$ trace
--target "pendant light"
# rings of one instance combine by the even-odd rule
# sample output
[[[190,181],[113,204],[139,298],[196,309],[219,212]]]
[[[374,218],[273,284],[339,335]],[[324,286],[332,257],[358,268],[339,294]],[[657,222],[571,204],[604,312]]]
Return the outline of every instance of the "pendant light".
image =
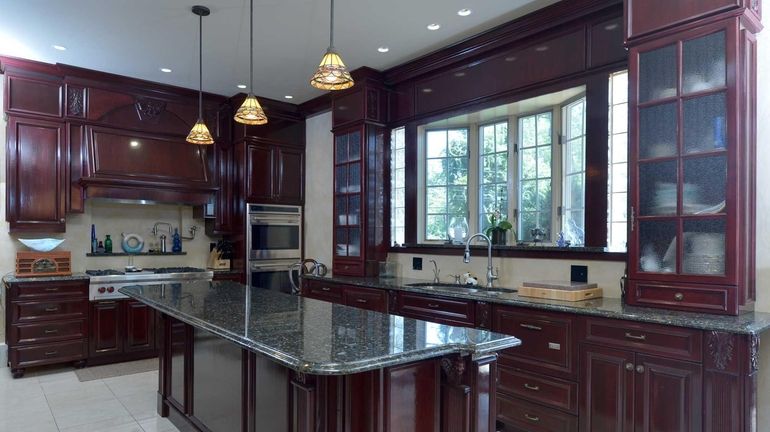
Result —
[[[214,143],[214,140],[207,127],[203,119],[202,106],[202,17],[210,15],[210,9],[203,6],[193,6],[191,11],[199,17],[199,114],[198,119],[186,139],[187,143],[202,145],[209,145]]]
[[[331,0],[330,17],[330,42],[329,47],[324,55],[318,68],[310,81],[311,86],[323,90],[341,90],[349,88],[354,85],[354,81],[343,62],[341,57],[334,48],[333,40],[334,30],[334,0]]]
[[[266,124],[268,120],[259,102],[253,92],[253,0],[250,0],[250,81],[249,94],[234,115],[234,119],[236,122],[248,125],[261,125]]]

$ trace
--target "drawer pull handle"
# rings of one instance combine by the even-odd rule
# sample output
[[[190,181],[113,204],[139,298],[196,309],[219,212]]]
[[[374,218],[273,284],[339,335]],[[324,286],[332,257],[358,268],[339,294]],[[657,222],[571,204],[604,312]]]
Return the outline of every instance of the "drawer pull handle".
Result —
[[[363,299],[359,299],[361,298],[357,299],[356,298],[356,302],[364,304],[368,303],[367,302],[367,300]]]
[[[540,390],[539,386],[535,385],[530,385],[529,383],[525,383],[524,386],[526,389],[534,391],[538,391]]]
[[[539,422],[540,420],[541,419],[537,416],[533,416],[527,413],[525,413],[524,416],[527,420],[534,422]]]
[[[44,334],[54,334],[58,333],[59,330],[57,329],[46,329],[48,330],[44,330]]]
[[[329,287],[322,287],[321,289],[322,291],[326,291],[327,292],[331,290]]]
[[[625,369],[628,371],[633,371],[634,369],[634,365],[631,363],[629,362],[625,364]]]
[[[45,309],[45,312],[54,312],[59,310],[59,307],[50,307]]]
[[[59,288],[58,287],[55,287],[51,288],[46,288],[45,291],[50,292],[54,292],[59,291]]]
[[[674,299],[677,301],[681,301],[680,302],[684,300],[684,295],[681,293],[677,293],[674,295]]]
[[[639,374],[643,374],[645,371],[645,367],[642,365],[638,365],[637,367],[636,365],[636,370]]]
[[[519,325],[521,326],[520,327],[531,330],[536,331],[542,331],[542,327],[537,326],[529,324],[523,323]]]
[[[58,351],[48,351],[50,352],[45,352],[44,355],[47,356],[53,356],[58,354]]]
[[[645,341],[646,339],[646,335],[642,334],[643,335],[634,335],[629,332],[625,332],[625,337],[631,339],[641,341]]]
[[[426,305],[430,308],[439,308],[439,304],[431,303],[429,303]]]

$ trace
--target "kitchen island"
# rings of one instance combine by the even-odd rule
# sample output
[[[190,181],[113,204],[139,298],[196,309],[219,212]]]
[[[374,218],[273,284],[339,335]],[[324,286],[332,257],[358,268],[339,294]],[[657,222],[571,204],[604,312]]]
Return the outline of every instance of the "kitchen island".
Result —
[[[271,432],[276,431],[420,431],[467,431],[486,432],[495,430],[496,352],[521,344],[517,338],[482,330],[455,327],[387,314],[245,286],[230,281],[198,282],[124,287],[121,292],[159,311],[161,335],[158,411],[182,430]]]

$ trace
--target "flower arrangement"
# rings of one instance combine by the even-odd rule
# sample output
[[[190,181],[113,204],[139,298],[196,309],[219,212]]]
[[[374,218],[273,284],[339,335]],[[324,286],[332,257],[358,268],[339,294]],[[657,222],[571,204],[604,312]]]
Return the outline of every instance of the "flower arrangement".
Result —
[[[513,226],[501,212],[499,208],[488,217],[489,225],[485,231],[485,233],[491,240],[492,244],[499,245],[506,245],[506,237],[507,231],[512,230]]]

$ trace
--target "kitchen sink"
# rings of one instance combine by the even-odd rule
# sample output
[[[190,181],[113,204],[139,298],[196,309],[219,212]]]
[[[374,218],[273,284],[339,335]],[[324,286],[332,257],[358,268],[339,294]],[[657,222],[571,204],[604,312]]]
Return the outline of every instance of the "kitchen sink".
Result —
[[[416,283],[407,284],[407,286],[420,288],[446,291],[457,290],[458,292],[473,293],[487,293],[491,295],[497,295],[505,293],[514,293],[518,290],[507,288],[500,288],[496,287],[489,289],[482,286],[477,286],[461,284],[442,283],[424,282]]]

